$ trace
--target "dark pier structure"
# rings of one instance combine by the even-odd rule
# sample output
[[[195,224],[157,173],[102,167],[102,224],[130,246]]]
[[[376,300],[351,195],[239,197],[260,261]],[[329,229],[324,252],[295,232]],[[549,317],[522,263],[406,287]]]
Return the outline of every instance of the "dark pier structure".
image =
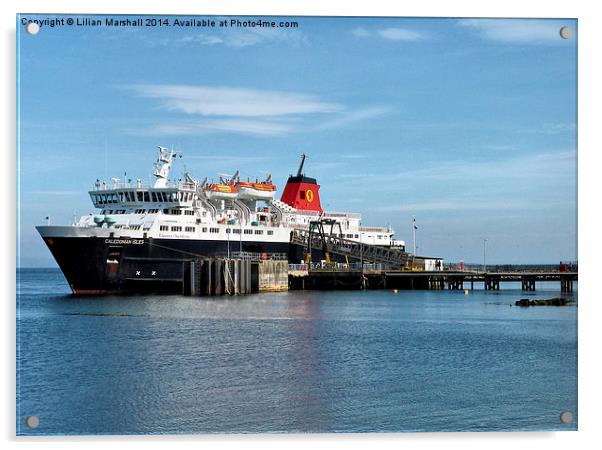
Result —
[[[578,278],[578,272],[543,271],[509,272],[446,271],[417,271],[382,269],[347,269],[346,268],[319,268],[308,270],[289,270],[289,289],[420,289],[439,290],[443,289],[456,290],[475,289],[475,283],[481,284],[485,290],[498,291],[503,282],[521,282],[522,291],[536,291],[536,282],[549,281],[560,281],[561,292],[573,292],[573,284]]]
[[[561,264],[557,266],[496,266],[488,271],[472,269],[464,270],[444,270],[442,259],[413,255],[400,248],[370,245],[344,238],[338,223],[328,218],[310,222],[308,231],[299,230],[291,233],[291,246],[298,248],[297,252],[292,259],[303,259],[307,264],[289,264],[289,289],[442,289],[457,290],[474,289],[475,283],[482,283],[484,290],[498,291],[502,282],[521,282],[522,291],[535,291],[537,282],[548,281],[560,281],[561,292],[573,292],[573,282],[578,278],[576,265]]]

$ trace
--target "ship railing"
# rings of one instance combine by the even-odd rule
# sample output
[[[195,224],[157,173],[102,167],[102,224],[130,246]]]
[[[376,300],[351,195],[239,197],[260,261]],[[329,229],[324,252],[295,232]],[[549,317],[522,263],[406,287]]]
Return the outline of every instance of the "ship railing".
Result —
[[[385,264],[379,263],[363,263],[359,262],[355,263],[348,263],[336,262],[328,263],[324,261],[309,264],[311,270],[316,271],[339,271],[343,270],[356,271],[365,270],[363,271],[378,270],[384,270],[388,268]],[[289,263],[289,267],[291,266]]]
[[[128,181],[117,179],[113,179],[111,182],[99,181],[93,185],[91,191],[106,191],[118,189],[143,189],[145,190],[154,189],[154,186],[145,185],[142,180]],[[186,191],[195,191],[196,188],[194,184],[189,182],[172,181],[168,183],[165,188],[157,188],[160,189],[176,189]]]
[[[263,252],[265,253],[250,252],[232,251],[228,253],[221,252],[215,254],[216,257],[221,258],[239,259],[253,261],[272,260],[276,260],[281,261],[288,260],[288,255],[285,253],[271,253]]]
[[[314,216],[318,216],[320,215],[319,211],[307,210],[298,210],[294,212],[299,215]]]
[[[355,213],[339,212],[333,211],[335,212],[324,212],[322,217],[331,217],[344,218],[357,219],[361,219],[361,214],[359,213]]]
[[[387,233],[391,231],[391,230],[385,227],[366,227],[362,226],[358,228],[360,232],[378,232]]]

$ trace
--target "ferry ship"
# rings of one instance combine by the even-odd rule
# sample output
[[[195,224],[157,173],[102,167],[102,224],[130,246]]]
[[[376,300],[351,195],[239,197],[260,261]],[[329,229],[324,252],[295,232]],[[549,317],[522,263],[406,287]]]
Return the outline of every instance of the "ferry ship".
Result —
[[[306,156],[302,155],[297,174],[289,176],[280,199],[276,198],[277,189],[269,175],[264,181],[241,180],[238,172],[217,182],[200,181],[187,173],[178,181],[169,180],[169,174],[177,155],[172,149],[158,146],[158,156],[153,170],[154,182],[153,186],[144,186],[140,178],[135,181],[114,179],[109,183],[97,179],[89,194],[97,212],[82,216],[69,226],[44,225],[36,227],[66,278],[74,294],[100,294],[168,290],[182,280],[182,264],[195,258],[223,256],[236,252],[245,252],[264,255],[285,254],[290,263],[299,263],[308,258],[304,248],[293,240],[293,236],[307,236],[315,222],[329,223],[328,233],[347,242],[380,248],[392,248],[405,253],[405,243],[395,239],[392,227],[365,227],[361,225],[361,215],[357,213],[323,211],[317,180],[304,174]]]

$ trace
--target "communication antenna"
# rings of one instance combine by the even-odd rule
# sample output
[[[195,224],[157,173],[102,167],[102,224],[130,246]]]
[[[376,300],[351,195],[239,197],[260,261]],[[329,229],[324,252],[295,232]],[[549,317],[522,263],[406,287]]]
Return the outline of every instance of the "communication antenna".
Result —
[[[306,157],[307,156],[303,153],[301,156],[301,161],[297,174],[298,177],[302,176],[303,172],[303,168]]]

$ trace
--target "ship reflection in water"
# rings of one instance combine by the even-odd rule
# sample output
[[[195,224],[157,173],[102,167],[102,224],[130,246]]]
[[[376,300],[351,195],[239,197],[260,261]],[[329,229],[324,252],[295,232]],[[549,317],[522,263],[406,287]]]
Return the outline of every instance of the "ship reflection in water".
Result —
[[[575,430],[577,419],[577,307],[510,308],[520,294],[520,285],[497,292],[409,291],[291,292],[214,299],[172,296],[71,297],[59,270],[23,270],[19,271],[17,425],[18,434],[251,433],[274,432],[335,432],[477,430]],[[553,282],[532,294],[536,299],[559,295]],[[40,420],[39,428],[27,429],[24,418],[35,414]],[[573,412],[573,423],[561,424],[558,414],[566,410]]]

